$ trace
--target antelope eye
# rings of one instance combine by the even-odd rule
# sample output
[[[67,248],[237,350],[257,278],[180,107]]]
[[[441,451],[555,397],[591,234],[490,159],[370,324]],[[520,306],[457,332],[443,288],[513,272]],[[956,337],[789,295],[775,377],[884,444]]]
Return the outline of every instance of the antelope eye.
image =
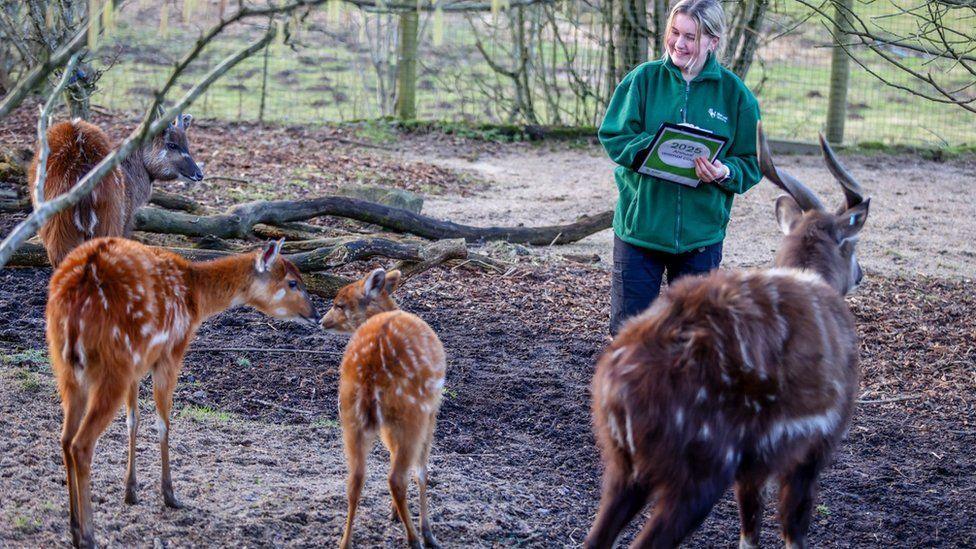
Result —
[[[178,151],[179,150],[179,146],[177,144],[173,143],[167,143],[167,148],[174,151]]]
[[[290,280],[288,283],[289,288],[292,289],[296,289],[298,285],[297,281],[295,280]]]

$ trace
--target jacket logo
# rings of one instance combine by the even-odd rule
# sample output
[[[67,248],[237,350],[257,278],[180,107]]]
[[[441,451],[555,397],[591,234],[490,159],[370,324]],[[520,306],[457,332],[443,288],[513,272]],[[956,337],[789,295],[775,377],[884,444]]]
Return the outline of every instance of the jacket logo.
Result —
[[[727,115],[717,111],[712,108],[708,108],[708,112],[711,118],[721,120],[719,121],[727,123],[728,119]]]

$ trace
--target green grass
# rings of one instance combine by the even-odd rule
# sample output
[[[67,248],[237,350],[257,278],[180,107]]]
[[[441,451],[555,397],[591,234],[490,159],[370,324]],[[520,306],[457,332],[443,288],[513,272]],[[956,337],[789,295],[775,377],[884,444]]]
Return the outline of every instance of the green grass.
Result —
[[[11,519],[11,526],[16,531],[23,534],[29,534],[37,532],[40,528],[42,523],[39,519],[22,515],[14,515]]]
[[[264,119],[269,122],[308,124],[358,121],[382,117],[376,94],[378,81],[367,51],[365,36],[358,36],[354,25],[323,22],[334,34],[329,38],[307,36],[307,43],[296,51],[277,43],[270,48]],[[474,48],[474,37],[467,22],[458,17],[446,17],[443,46],[435,47],[429,41],[429,33],[422,38],[418,76],[417,107],[421,119],[446,121],[438,129],[458,136],[496,141],[520,140],[520,133],[502,130],[506,116],[498,103],[481,94],[480,83],[500,80]],[[810,19],[788,37],[773,42],[761,52],[766,63],[755,62],[746,82],[757,89],[763,116],[772,137],[813,142],[825,123],[830,65],[829,36],[818,18]],[[852,62],[846,143],[866,141],[932,147],[972,145],[974,116],[960,108],[927,101],[886,86]],[[146,93],[159,86],[170,68],[164,61],[179,58],[190,41],[175,28],[167,36],[145,31],[147,22],[122,23],[106,47],[127,46],[116,66],[103,75],[96,103],[119,109],[137,109],[149,103]],[[219,80],[189,109],[199,116],[233,120],[257,120],[260,110],[263,56],[260,51]],[[183,89],[225,56],[243,46],[250,36],[243,32],[217,39],[191,67],[193,75],[180,83]],[[909,18],[881,19],[895,11],[889,0],[857,3],[859,12],[890,29],[907,33],[913,23]],[[357,138],[379,144],[390,145],[397,137],[388,121],[354,124]],[[769,25],[784,25],[811,10],[795,2],[776,2],[768,18]],[[591,113],[597,110],[594,98],[580,104],[568,88],[568,76],[562,75],[560,107],[571,112]],[[862,56],[870,68],[901,84],[915,86],[912,79],[871,53]],[[548,65],[561,67],[568,63],[564,53],[551,42],[537,44]],[[541,84],[534,87],[536,112],[547,125],[556,121],[546,109]],[[600,45],[583,41],[578,48],[578,59],[593,59],[602,53]],[[276,191],[248,189],[232,197],[237,200],[263,199]],[[917,69],[942,68],[910,55],[901,61]],[[949,69],[946,81],[968,82],[972,77],[957,67]],[[513,60],[497,47],[491,55],[501,63],[509,66]],[[496,123],[496,129],[477,128],[479,121]],[[578,114],[576,120],[590,120],[591,116]]]
[[[211,407],[194,405],[187,405],[179,411],[179,418],[188,418],[200,423],[228,423],[234,419],[233,413],[217,410]]]
[[[20,352],[0,355],[0,361],[6,364],[12,364],[19,365],[24,364],[45,365],[49,365],[49,360],[45,351],[37,349],[31,349]]]
[[[14,381],[21,390],[32,393],[42,391],[51,381],[51,374],[49,360],[44,350],[30,349],[13,353],[0,354],[0,364],[12,366],[5,375]]]
[[[330,419],[318,419],[314,421],[310,424],[314,427],[330,429],[340,429],[341,425],[338,420]]]

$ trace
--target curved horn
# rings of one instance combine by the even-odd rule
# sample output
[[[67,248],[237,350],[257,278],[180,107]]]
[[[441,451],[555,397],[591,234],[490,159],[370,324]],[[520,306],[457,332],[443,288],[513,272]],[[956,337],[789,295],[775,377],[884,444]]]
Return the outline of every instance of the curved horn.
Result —
[[[858,182],[838,160],[822,133],[819,133],[819,139],[824,159],[829,171],[840,184],[844,192],[848,209],[859,204],[864,201],[862,187]]]
[[[760,170],[765,177],[792,196],[803,211],[814,210],[825,210],[824,206],[814,193],[798,180],[786,172],[778,170],[773,163],[771,154],[767,140],[762,129],[762,121],[757,124],[757,147]]]

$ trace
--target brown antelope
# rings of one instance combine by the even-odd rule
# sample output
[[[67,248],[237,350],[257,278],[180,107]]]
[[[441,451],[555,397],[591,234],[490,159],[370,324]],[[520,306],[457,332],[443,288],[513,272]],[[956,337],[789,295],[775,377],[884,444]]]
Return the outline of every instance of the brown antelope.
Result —
[[[237,304],[247,304],[275,317],[315,321],[315,313],[296,267],[279,257],[282,241],[270,243],[261,251],[192,264],[176,254],[119,238],[99,238],[78,246],[64,260],[51,277],[46,316],[49,351],[62,402],[64,421],[61,441],[67,478],[72,539],[76,546],[94,546],[90,485],[90,469],[95,443],[122,404],[126,403],[129,446],[125,503],[136,503],[135,440],[138,427],[138,391],[140,378],[151,372],[158,419],[162,468],[161,489],[166,506],[181,507],[173,492],[169,463],[170,414],[174,392],[183,357],[200,324],[208,317]]]
[[[702,523],[717,500],[734,481],[741,522],[740,548],[758,546],[763,485],[769,476],[779,480],[779,518],[787,547],[804,547],[814,504],[816,478],[849,424],[859,379],[857,341],[853,317],[843,297],[863,276],[854,254],[857,236],[867,218],[869,203],[855,179],[842,167],[822,137],[821,144],[827,166],[845,191],[846,203],[838,214],[827,212],[814,194],[796,179],[774,167],[761,127],[758,132],[761,173],[789,193],[776,201],[776,215],[784,237],[773,269],[743,272],[721,271],[676,283],[643,313],[628,323],[599,360],[592,385],[595,430],[605,466],[600,507],[585,544],[589,547],[608,547],[651,497],[656,498],[652,514],[632,545],[636,547],[674,547]]]
[[[193,181],[203,180],[203,174],[190,154],[186,132],[192,121],[192,115],[182,113],[173,123],[150,143],[122,160],[120,167],[102,179],[87,197],[83,198],[78,204],[55,215],[40,229],[40,236],[45,246],[52,266],[56,267],[71,250],[83,242],[97,237],[114,236],[130,237],[134,223],[134,212],[149,202],[153,181],[168,181],[180,177]],[[47,135],[50,152],[47,164],[47,177],[44,189],[44,199],[49,200],[68,191],[97,164],[110,153],[112,148],[108,136],[97,126],[79,119],[52,125]],[[31,199],[37,207],[35,192],[38,151],[29,171],[29,182]]]
[[[390,295],[399,284],[401,272],[376,269],[363,279],[339,290],[332,307],[321,321],[322,328],[353,334],[347,345],[341,366],[339,390],[339,409],[349,473],[347,484],[348,514],[340,547],[351,547],[353,522],[365,476],[366,460],[378,431],[391,456],[389,481],[394,517],[403,522],[410,547],[421,547],[406,500],[410,473],[415,472],[419,488],[421,528],[425,546],[438,547],[428,517],[427,493],[427,463],[444,384],[446,364],[443,347],[435,332],[419,317],[400,310]]]

